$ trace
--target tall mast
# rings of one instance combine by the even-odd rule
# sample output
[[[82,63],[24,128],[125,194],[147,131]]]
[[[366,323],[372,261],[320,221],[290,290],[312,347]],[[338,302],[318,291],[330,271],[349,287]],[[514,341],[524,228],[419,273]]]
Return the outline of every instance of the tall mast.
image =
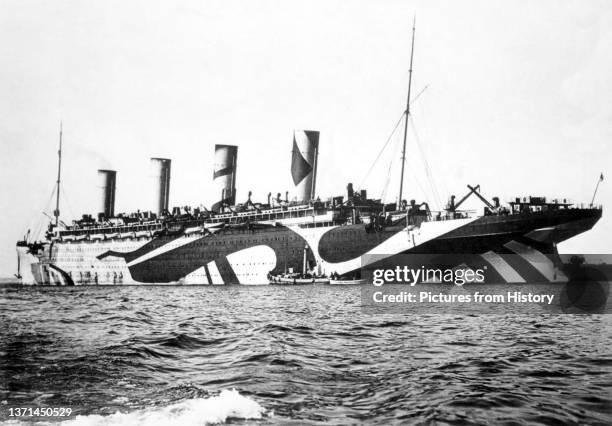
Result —
[[[399,194],[398,203],[398,207],[401,205],[402,199],[404,176],[405,164],[406,152],[407,130],[410,111],[411,82],[412,75],[413,59],[414,47],[415,27],[416,17],[414,17],[413,24],[412,41],[411,48],[408,91],[406,107],[405,114],[405,120],[404,133],[402,154],[401,163],[401,173]]]
[[[55,226],[57,227],[59,223],[59,218],[60,212],[59,208],[60,200],[60,192],[61,170],[61,166],[62,144],[62,124],[60,121],[59,147],[58,154],[58,168],[56,194],[56,207],[54,211],[55,221]]]

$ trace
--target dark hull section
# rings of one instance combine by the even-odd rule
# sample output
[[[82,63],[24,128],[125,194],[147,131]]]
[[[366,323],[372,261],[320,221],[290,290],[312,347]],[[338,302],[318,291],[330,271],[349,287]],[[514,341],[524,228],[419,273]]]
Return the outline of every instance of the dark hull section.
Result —
[[[557,250],[557,244],[592,228],[601,217],[601,210],[587,209],[570,209],[564,210],[504,216],[484,216],[473,222],[426,243],[394,256],[375,261],[367,269],[388,268],[407,264],[412,267],[439,268],[452,268],[462,265],[475,269],[484,267],[487,271],[486,278],[489,283],[508,282],[549,282],[563,279],[561,260]]]
[[[419,248],[425,252],[432,250],[446,250],[469,252],[475,247],[483,248],[483,244],[478,244],[478,238],[484,238],[488,242],[490,237],[501,236],[502,240],[506,236],[523,235],[533,241],[546,245],[557,244],[592,228],[601,217],[601,210],[593,209],[564,209],[511,215],[494,215],[482,217],[470,224],[453,231],[441,237],[430,245]]]
[[[285,264],[296,268],[303,263],[303,253],[306,242],[296,234],[284,227],[272,227],[265,230],[252,231],[248,230],[224,230],[212,235],[206,235],[178,248],[169,251],[129,267],[131,273],[134,280],[145,283],[161,283],[176,282],[199,268],[204,267],[208,276],[212,274],[208,269],[207,264],[214,261],[224,283],[234,284],[239,282],[227,259],[227,255],[261,245],[269,246],[277,254],[279,262],[273,272],[278,274],[283,269]],[[162,236],[143,247],[136,252],[124,254],[114,253],[105,253],[101,257],[112,255],[121,257],[125,256],[128,263],[147,253],[147,246],[158,248],[167,245],[179,242],[182,237],[174,237]]]
[[[346,261],[361,256],[379,245],[406,227],[404,226],[392,226],[386,227],[379,231],[370,231],[363,225],[348,225],[332,229],[323,235],[320,240],[318,246],[318,250],[323,260],[333,263]]]

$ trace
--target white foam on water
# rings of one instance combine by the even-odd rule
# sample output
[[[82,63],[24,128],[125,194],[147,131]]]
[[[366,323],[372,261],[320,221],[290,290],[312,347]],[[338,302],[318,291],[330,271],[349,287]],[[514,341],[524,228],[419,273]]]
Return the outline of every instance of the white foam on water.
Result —
[[[126,413],[118,412],[111,415],[93,415],[77,416],[61,424],[69,426],[145,425],[149,426],[154,425],[199,425],[223,423],[229,418],[252,419],[261,419],[265,413],[264,408],[255,401],[247,397],[240,395],[238,391],[233,390],[224,390],[217,396],[206,398],[190,399],[164,407],[158,407]]]

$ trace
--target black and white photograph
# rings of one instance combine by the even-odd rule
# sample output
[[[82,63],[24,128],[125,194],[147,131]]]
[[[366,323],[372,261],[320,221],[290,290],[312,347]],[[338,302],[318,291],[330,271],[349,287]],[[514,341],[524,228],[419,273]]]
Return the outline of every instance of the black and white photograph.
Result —
[[[605,0],[312,0],[0,0],[0,425],[142,425],[611,425],[612,417],[612,222],[606,209],[612,202],[612,2]]]

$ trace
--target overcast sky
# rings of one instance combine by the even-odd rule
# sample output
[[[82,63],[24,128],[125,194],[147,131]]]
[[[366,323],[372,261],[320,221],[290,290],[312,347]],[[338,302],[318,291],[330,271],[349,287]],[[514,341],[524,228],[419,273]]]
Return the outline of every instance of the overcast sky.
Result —
[[[289,165],[293,129],[321,130],[318,193],[322,198],[343,193],[347,182],[366,188],[373,197],[397,198],[401,133],[396,134],[365,181],[366,174],[402,112],[405,105],[412,19],[417,18],[413,83],[413,95],[427,88],[413,104],[413,126],[409,132],[405,197],[426,200],[436,209],[452,194],[463,195],[467,184],[481,184],[484,196],[545,195],[589,203],[600,171],[609,178],[601,186],[597,201],[611,206],[612,114],[612,2],[606,1],[259,1],[0,1],[0,179],[3,213],[0,218],[0,276],[12,275],[16,268],[14,243],[41,219],[54,185],[59,122],[64,121],[64,164],[62,218],[68,221],[84,213],[96,213],[96,169],[117,169],[116,212],[146,209],[151,191],[148,168],[149,157],[164,156],[172,159],[171,205],[212,205],[213,152],[215,143],[239,144],[237,185],[239,202],[252,190],[255,198],[264,201],[267,193],[291,190]],[[612,253],[612,224],[607,211],[595,229],[561,246],[565,252]]]

